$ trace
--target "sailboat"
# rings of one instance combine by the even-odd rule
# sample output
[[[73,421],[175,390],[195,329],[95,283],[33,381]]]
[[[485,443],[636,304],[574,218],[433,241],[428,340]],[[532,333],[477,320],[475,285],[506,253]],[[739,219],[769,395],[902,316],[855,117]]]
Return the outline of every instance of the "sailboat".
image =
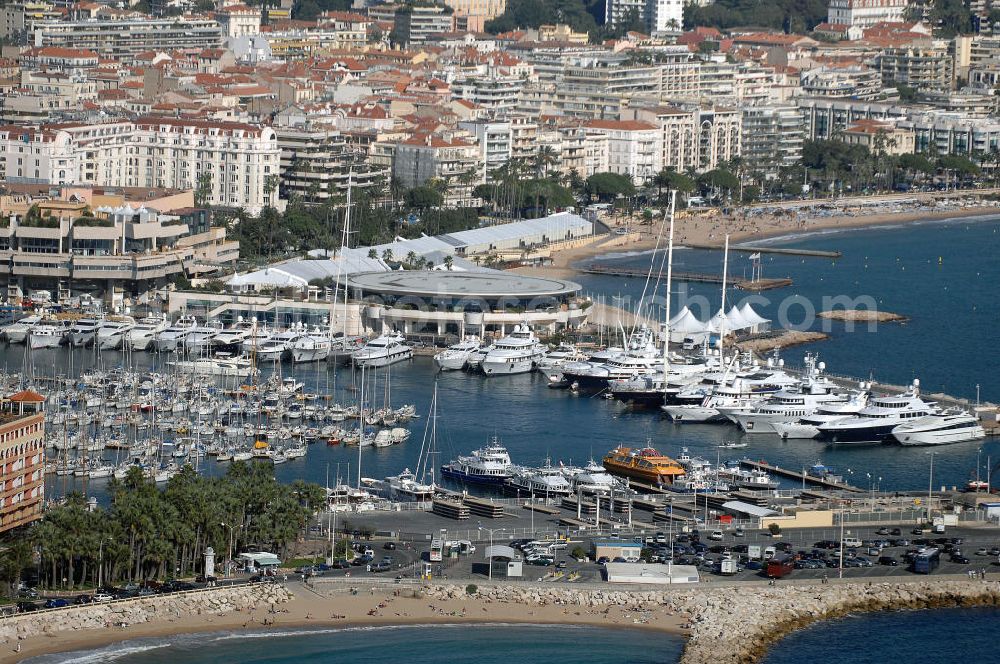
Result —
[[[436,488],[434,480],[434,457],[437,453],[436,446],[437,395],[438,395],[437,383],[435,381],[430,410],[430,416],[427,423],[415,472],[407,468],[401,473],[395,476],[386,477],[386,482],[388,486],[391,498],[397,500],[425,502],[433,499]]]

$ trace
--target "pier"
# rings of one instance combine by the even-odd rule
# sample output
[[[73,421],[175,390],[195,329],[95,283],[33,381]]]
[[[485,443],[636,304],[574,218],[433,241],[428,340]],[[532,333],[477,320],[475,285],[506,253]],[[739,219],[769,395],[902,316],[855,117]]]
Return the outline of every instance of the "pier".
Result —
[[[816,250],[798,248],[776,247],[763,247],[743,244],[729,246],[730,251],[752,253],[773,254],[835,259],[843,256],[842,252],[838,251]],[[722,245],[706,244],[683,244],[684,247],[692,249],[720,251],[724,249]]]
[[[842,483],[837,483],[810,475],[803,470],[790,470],[769,464],[765,461],[753,461],[748,459],[740,460],[741,466],[752,469],[762,470],[774,475],[796,480],[830,489],[842,490],[859,493],[866,493],[865,489]]]
[[[754,280],[730,277],[727,281],[733,286],[744,290],[757,291],[776,289],[791,286],[793,282],[790,278],[765,278]],[[645,269],[617,267],[592,264],[580,269],[585,274],[635,278],[645,278],[649,271]],[[723,283],[723,276],[719,274],[674,271],[671,276],[674,280],[692,283],[706,283],[719,284]]]

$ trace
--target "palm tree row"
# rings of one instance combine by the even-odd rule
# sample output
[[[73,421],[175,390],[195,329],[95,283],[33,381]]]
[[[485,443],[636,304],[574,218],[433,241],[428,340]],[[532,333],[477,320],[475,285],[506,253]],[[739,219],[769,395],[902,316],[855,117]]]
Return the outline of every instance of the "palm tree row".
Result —
[[[230,550],[267,550],[283,556],[324,502],[323,487],[299,481],[289,484],[277,483],[270,468],[261,464],[233,463],[224,477],[203,477],[187,466],[161,490],[136,467],[122,480],[113,480],[109,487],[110,505],[90,510],[81,494],[70,494],[62,504],[47,507],[43,519],[28,530],[27,536],[19,538],[38,553],[40,582],[45,586],[70,588],[118,582],[192,575],[203,571],[203,553],[209,545],[221,554]],[[24,548],[11,547],[0,565],[0,571],[10,583],[16,582],[24,565]]]

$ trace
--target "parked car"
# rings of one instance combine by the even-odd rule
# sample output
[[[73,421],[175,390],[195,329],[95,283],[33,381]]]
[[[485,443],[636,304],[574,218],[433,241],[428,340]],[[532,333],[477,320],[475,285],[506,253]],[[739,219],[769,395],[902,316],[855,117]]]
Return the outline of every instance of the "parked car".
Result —
[[[94,594],[93,598],[94,602],[109,602],[113,600],[113,596],[105,592],[99,592]]]
[[[40,608],[38,604],[28,601],[21,601],[16,604],[17,611],[21,613],[36,611]]]
[[[960,554],[953,554],[950,559],[952,563],[967,565],[971,563],[970,559]]]
[[[385,550],[394,550],[398,547],[397,546],[394,542],[385,542],[383,546],[384,551]]]
[[[33,588],[23,588],[18,591],[18,598],[25,599],[38,599],[39,595],[37,591]]]
[[[899,565],[899,563],[896,559],[891,556],[882,556],[878,558],[878,563],[881,565],[894,567]]]
[[[61,608],[69,606],[69,602],[65,599],[61,598],[49,598],[44,604],[44,608],[48,609],[57,608]]]
[[[74,604],[79,605],[90,604],[93,600],[93,596],[86,594],[82,594],[75,597],[73,601]]]
[[[742,537],[746,534],[745,533],[744,529],[741,527],[737,527],[733,533],[734,537]]]
[[[198,583],[212,583],[217,581],[217,577],[213,575],[206,576],[202,574],[196,576],[195,581]]]
[[[721,541],[724,537],[723,531],[719,530],[715,530],[710,534],[709,539],[716,541]]]

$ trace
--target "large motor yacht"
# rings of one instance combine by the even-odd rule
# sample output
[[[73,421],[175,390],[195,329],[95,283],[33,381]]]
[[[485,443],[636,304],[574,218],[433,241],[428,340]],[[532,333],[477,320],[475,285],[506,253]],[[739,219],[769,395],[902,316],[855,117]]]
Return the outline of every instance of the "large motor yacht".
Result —
[[[978,419],[966,411],[956,409],[946,411],[938,415],[928,415],[898,425],[892,429],[892,436],[902,445],[908,446],[925,445],[940,445],[985,439],[986,434]]]
[[[388,333],[371,340],[363,347],[352,354],[352,360],[357,367],[383,367],[410,359],[413,354],[412,348],[405,343],[405,339],[401,334]]]
[[[486,446],[474,451],[469,456],[460,456],[454,461],[441,467],[442,477],[465,483],[500,487],[512,476],[511,469],[511,460],[506,448],[499,444],[496,438]]]
[[[925,402],[919,395],[919,380],[914,380],[912,388],[901,395],[873,398],[867,407],[858,412],[857,416],[837,420],[818,426],[818,438],[825,442],[837,444],[851,444],[882,443],[891,439],[894,429],[899,425],[930,415],[936,414],[940,411],[933,403]]]
[[[173,324],[159,332],[156,336],[154,341],[156,350],[160,352],[173,352],[183,350],[184,341],[194,328],[197,327],[197,320],[192,316],[182,316]]]
[[[510,334],[498,340],[490,347],[480,363],[480,368],[486,376],[523,374],[533,371],[545,353],[545,347],[540,343],[528,324],[524,323],[514,327]]]

